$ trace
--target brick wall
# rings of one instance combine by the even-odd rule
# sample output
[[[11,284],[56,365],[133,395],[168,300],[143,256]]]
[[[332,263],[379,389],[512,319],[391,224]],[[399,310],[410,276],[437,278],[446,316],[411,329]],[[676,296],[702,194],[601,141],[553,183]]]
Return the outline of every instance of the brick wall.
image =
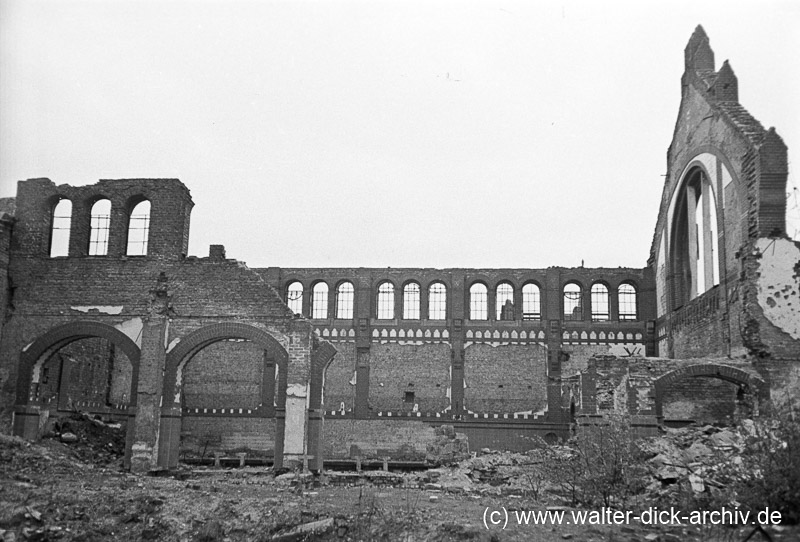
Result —
[[[663,414],[665,419],[693,420],[699,423],[732,422],[737,411],[736,403],[738,386],[729,382],[712,378],[697,377],[687,378],[669,385],[663,401]]]
[[[365,458],[391,457],[395,459],[421,460],[425,458],[427,446],[435,441],[434,428],[420,421],[411,421],[396,419],[358,420],[339,420],[325,419],[324,424],[324,457],[335,458],[343,458],[352,457],[351,453],[357,453]]]
[[[370,405],[374,411],[411,411],[416,403],[420,412],[440,412],[449,406],[447,394],[450,381],[449,372],[451,357],[449,344],[410,345],[388,344],[373,344],[370,350],[370,388],[369,397]]]
[[[181,453],[190,456],[200,456],[204,451],[207,456],[217,451],[229,454],[237,452],[247,452],[256,456],[270,456],[274,453],[275,443],[275,418],[243,417],[208,417],[184,416],[182,420],[181,433]]]
[[[541,410],[546,404],[546,348],[540,345],[511,345],[495,347],[483,344],[474,344],[465,349],[465,374],[466,386],[464,396],[466,408],[474,412],[486,412],[509,413]]]
[[[212,344],[198,352],[185,366],[183,372],[183,386],[184,406],[191,408],[235,408],[256,409],[261,402],[261,385],[263,373],[263,350],[249,341],[222,341]]]
[[[356,358],[354,342],[338,342],[334,344],[338,352],[328,367],[325,377],[323,402],[325,410],[339,410],[342,403],[344,403],[346,411],[350,411],[354,408],[355,400],[355,384],[354,379]]]

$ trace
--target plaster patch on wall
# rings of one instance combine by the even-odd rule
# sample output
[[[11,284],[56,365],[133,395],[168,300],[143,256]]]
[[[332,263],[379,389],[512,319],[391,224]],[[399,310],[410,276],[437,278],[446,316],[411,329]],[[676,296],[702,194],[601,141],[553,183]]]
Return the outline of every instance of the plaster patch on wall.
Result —
[[[171,341],[166,349],[167,354],[168,353],[179,343],[181,339],[178,336]]]
[[[143,324],[142,319],[137,317],[123,322],[113,327],[121,331],[132,340],[134,341],[139,348],[141,348],[141,343]]]
[[[307,386],[304,384],[288,384],[286,392],[287,396],[302,398],[307,396]]]
[[[102,313],[112,315],[117,315],[121,313],[123,309],[123,306],[104,306],[95,305],[91,306],[73,306],[69,309],[81,312],[88,313],[92,311],[96,311]]]
[[[645,346],[641,343],[623,343],[621,344],[613,344],[609,346],[608,353],[609,355],[613,355],[619,357],[641,357],[645,355]]]
[[[800,339],[800,273],[796,270],[800,261],[800,246],[789,240],[761,238],[756,242],[756,246],[761,255],[759,262],[759,275],[757,283],[758,301],[767,319],[795,339]]]

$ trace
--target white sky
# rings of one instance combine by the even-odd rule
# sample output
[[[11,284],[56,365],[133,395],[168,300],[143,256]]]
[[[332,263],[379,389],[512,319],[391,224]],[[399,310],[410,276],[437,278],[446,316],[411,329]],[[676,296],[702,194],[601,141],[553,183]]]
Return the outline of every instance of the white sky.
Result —
[[[648,257],[666,169],[666,152],[678,112],[684,48],[697,23],[705,26],[719,66],[728,58],[739,79],[739,101],[767,127],[775,126],[790,150],[790,191],[798,178],[791,158],[800,152],[800,1],[583,2],[485,2],[337,1],[321,2],[0,0],[0,196],[14,196],[16,180],[47,176],[58,184],[91,184],[102,178],[178,177],[190,188],[194,201],[190,254],[206,256],[209,244],[226,244],[227,254],[252,266],[317,267],[521,267],[574,266],[643,267]]]

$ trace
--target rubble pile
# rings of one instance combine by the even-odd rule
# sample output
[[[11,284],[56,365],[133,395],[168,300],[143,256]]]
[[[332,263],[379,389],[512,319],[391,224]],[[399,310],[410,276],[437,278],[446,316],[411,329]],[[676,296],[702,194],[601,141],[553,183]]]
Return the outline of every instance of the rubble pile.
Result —
[[[452,425],[443,425],[436,428],[434,433],[435,437],[435,441],[427,445],[426,462],[433,465],[446,465],[462,461],[470,456],[468,440],[467,436],[462,433],[457,433]]]
[[[67,417],[51,419],[48,430],[43,437],[47,439],[57,440],[67,445],[72,455],[82,461],[100,466],[121,465],[121,460],[124,455],[125,443],[125,429],[120,423],[107,423],[96,417],[84,412],[74,412]]]
[[[743,464],[742,454],[747,444],[747,439],[754,437],[754,423],[750,420],[744,420],[737,428],[723,428],[710,425],[699,427],[693,426],[677,429],[667,429],[664,435],[643,440],[638,443],[650,477],[647,487],[648,498],[675,503],[682,493],[702,493],[717,494],[727,486],[730,469],[741,468]]]

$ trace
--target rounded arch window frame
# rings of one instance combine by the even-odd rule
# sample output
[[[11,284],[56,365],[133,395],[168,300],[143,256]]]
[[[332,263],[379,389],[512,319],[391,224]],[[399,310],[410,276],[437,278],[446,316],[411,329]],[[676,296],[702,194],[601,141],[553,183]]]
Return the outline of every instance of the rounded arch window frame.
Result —
[[[289,308],[294,314],[303,315],[303,305],[306,292],[306,286],[302,280],[298,278],[291,278],[286,281],[284,289],[284,301]],[[292,299],[290,296],[290,289],[294,284],[299,284],[301,288],[299,296]],[[294,310],[293,305],[299,305],[299,312]],[[299,299],[299,303],[291,303],[298,299]]]
[[[89,256],[103,257],[108,255],[111,238],[111,224],[113,209],[114,206],[111,198],[103,194],[96,194],[86,199],[85,204],[89,211],[89,235],[85,246],[86,254]],[[108,209],[106,214],[95,213],[96,206],[103,202],[107,202]],[[101,222],[105,217],[105,225],[95,223],[96,218]]]
[[[72,198],[62,194],[57,194],[47,199],[46,208],[48,215],[48,241],[46,253],[51,258],[66,257],[70,256],[70,245],[72,241],[73,225],[73,218],[75,210],[75,206]],[[69,203],[69,215],[56,216],[56,212],[58,208],[63,203]],[[56,242],[60,248],[63,243],[63,254],[60,249],[55,255],[54,252]],[[65,234],[56,235],[56,231],[62,231],[65,230]],[[57,227],[57,224],[65,225],[67,227]],[[63,241],[56,239],[63,237]]]
[[[532,279],[528,279],[523,282],[520,288],[520,292],[522,308],[522,321],[539,321],[545,318],[544,310],[543,309],[545,305],[544,300],[544,291],[539,281]],[[532,312],[526,313],[526,293],[525,289],[529,286],[536,287],[537,297],[538,312]]]
[[[150,239],[152,218],[152,214],[154,205],[151,199],[143,194],[138,194],[128,198],[125,204],[125,214],[126,218],[125,231],[125,255],[128,257],[142,257],[148,255],[150,248]],[[134,228],[133,220],[136,218],[135,212],[138,207],[145,202],[149,204],[149,206],[146,219],[138,219],[144,221],[144,226],[141,228]],[[146,232],[143,240],[132,241],[132,231],[145,230]],[[142,250],[137,253],[132,253],[131,246],[132,242],[142,246]]]
[[[322,279],[317,279],[312,282],[310,286],[311,297],[310,298],[310,313],[311,319],[328,319],[330,315],[330,287],[326,280]],[[322,286],[324,286],[324,300],[317,300],[318,290]]]
[[[422,284],[417,279],[408,279],[402,285],[402,292],[401,296],[402,300],[402,307],[401,311],[402,319],[407,320],[420,320],[422,317]],[[413,286],[417,286],[416,299],[409,299],[407,296],[407,289]],[[417,304],[414,306],[411,304],[413,303]]]
[[[561,306],[562,318],[566,321],[583,321],[585,316],[584,298],[586,291],[584,284],[580,280],[571,278],[564,281],[560,288]],[[567,308],[567,286],[574,285],[578,287],[577,305],[571,308],[571,313],[568,317]],[[579,312],[575,313],[578,308]]]
[[[607,280],[599,279],[591,282],[589,290],[590,312],[591,322],[607,322],[611,320],[611,314],[612,294],[611,296],[612,288]],[[605,291],[605,312],[603,313],[596,311],[595,302],[595,286],[601,286]]]
[[[450,307],[449,298],[450,290],[446,282],[440,279],[434,279],[428,283],[426,290],[428,299],[427,308],[427,316],[429,320],[442,321],[446,320],[448,318]],[[432,314],[433,292],[433,287],[440,285],[443,289],[443,298],[444,308],[440,314],[437,310],[437,318]]]
[[[396,319],[397,309],[397,285],[390,279],[380,279],[376,285],[374,298],[375,304],[375,309],[373,313],[376,320],[382,320],[384,321]],[[391,288],[391,296],[388,296],[384,299],[391,300],[391,310],[388,309],[382,301],[383,298],[381,288],[388,284]],[[383,311],[387,308],[386,312]]]
[[[617,310],[619,321],[639,321],[639,296],[640,288],[636,280],[624,279],[618,284],[616,289],[617,297]],[[623,318],[623,305],[622,301],[621,290],[625,286],[630,286],[633,290],[634,302],[634,313],[631,315],[626,312],[626,316],[633,316]]]
[[[468,302],[467,306],[469,307],[468,313],[470,321],[489,321],[489,294],[490,290],[487,281],[480,279],[476,279],[471,282],[467,292]],[[484,289],[483,295],[484,297],[482,302],[483,306],[482,312],[485,314],[484,317],[477,317],[474,311],[475,307],[474,305],[475,301],[473,298],[473,289],[479,286]]]
[[[713,156],[718,170],[721,163],[731,178],[731,182],[738,184],[738,180],[726,157],[717,149],[704,147],[694,154],[684,165],[678,181],[674,186],[670,195],[665,232],[667,236],[665,256],[668,273],[671,277],[669,288],[669,300],[672,310],[682,306],[718,285],[724,273],[724,261],[720,254],[719,234],[724,228],[720,224],[724,211],[716,181],[716,171],[712,175],[703,159],[704,155]],[[708,207],[713,210],[712,219],[713,230],[709,235],[712,244],[710,261],[712,278],[709,286],[703,276],[703,292],[699,291],[699,272],[695,264],[695,273],[691,275],[691,248],[689,239],[692,229],[689,224],[689,210],[686,203],[686,194],[690,184],[694,184],[699,174],[702,194],[708,193],[703,188],[708,187],[714,204]],[[707,223],[704,216],[702,237],[704,238],[707,227]],[[687,239],[683,243],[681,238],[685,233]],[[703,268],[705,276],[705,253]]]
[[[356,292],[354,281],[348,279],[344,279],[336,282],[335,293],[334,316],[337,319],[352,320],[355,316]],[[342,293],[341,288],[346,285],[350,285],[350,291],[349,308],[346,308],[345,312],[345,316],[341,316],[342,311],[340,310],[342,301],[341,297]]]
[[[514,320],[516,317],[516,304],[518,291],[513,281],[509,279],[503,278],[496,282],[493,289],[494,297],[494,308],[493,315],[496,321],[501,321],[502,311],[506,301],[511,301],[513,309],[512,313],[513,317],[509,320]],[[504,300],[502,304],[500,302],[501,297],[500,290],[506,286],[510,291],[510,295],[504,294],[503,298]]]

